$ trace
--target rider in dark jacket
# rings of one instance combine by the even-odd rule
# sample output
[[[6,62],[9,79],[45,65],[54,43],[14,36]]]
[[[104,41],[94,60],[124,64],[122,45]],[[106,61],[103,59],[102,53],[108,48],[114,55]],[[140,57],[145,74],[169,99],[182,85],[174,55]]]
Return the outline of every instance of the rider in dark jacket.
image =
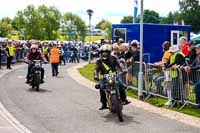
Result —
[[[46,57],[45,59],[44,55],[39,52],[38,52],[37,48],[38,50],[38,46],[36,44],[32,44],[31,48],[31,52],[27,54],[26,58],[25,56],[25,61],[28,62],[36,60],[41,60],[45,62],[47,62]],[[26,78],[26,83],[30,83],[31,70],[33,66],[33,64],[29,64],[28,68],[28,72]],[[41,83],[44,83],[44,70],[45,69],[41,68]]]
[[[94,73],[94,80],[99,81],[100,95],[100,100],[102,104],[102,106],[99,110],[107,109],[107,104],[106,95],[104,90],[105,86],[105,81],[103,79],[99,79],[99,72],[102,75],[111,73],[119,71],[121,72],[123,71],[120,65],[118,58],[115,56],[111,55],[111,49],[109,45],[102,45],[100,49],[101,56],[100,57],[96,62]],[[120,96],[123,103],[126,104],[130,103],[126,98],[126,94],[125,89],[120,89],[119,87]],[[106,64],[107,68],[105,66]]]

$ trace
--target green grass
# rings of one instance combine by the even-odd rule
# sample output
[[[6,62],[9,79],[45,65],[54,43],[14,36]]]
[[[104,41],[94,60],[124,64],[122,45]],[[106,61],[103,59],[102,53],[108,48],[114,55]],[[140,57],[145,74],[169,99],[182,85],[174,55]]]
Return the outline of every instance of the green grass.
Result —
[[[182,113],[197,117],[199,117],[200,119],[200,109],[195,109],[193,106],[189,105],[185,106],[182,110],[179,110],[180,106],[169,108],[164,105],[167,101],[167,99],[162,98],[154,96],[152,96],[145,102],[147,102],[157,107],[164,108],[165,108],[176,111]],[[82,68],[79,69],[80,74],[88,79],[92,81],[94,81],[93,76],[94,67],[94,63],[92,63],[87,65],[86,65]],[[138,98],[137,96],[137,92],[135,90],[129,89],[128,88],[127,95],[128,96],[136,99]],[[134,78],[133,84],[135,84],[136,80]]]
[[[105,39],[105,37],[103,36],[91,36],[91,37],[91,41],[95,41],[103,39]],[[90,38],[89,36],[86,36],[85,41],[85,42],[89,42],[89,38]]]
[[[78,69],[81,75],[92,81],[94,81],[94,73],[93,75],[94,69],[94,65],[96,64],[92,63],[87,65],[86,65],[82,68],[80,68]]]

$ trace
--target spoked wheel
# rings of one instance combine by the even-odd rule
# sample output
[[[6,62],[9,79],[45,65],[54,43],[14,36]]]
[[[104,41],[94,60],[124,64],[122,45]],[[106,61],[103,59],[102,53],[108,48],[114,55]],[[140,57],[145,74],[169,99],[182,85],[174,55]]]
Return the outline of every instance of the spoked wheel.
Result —
[[[122,102],[121,101],[117,96],[117,102],[116,107],[117,105],[116,110],[116,111],[119,121],[121,122],[125,121],[123,119],[122,106]]]
[[[31,85],[31,86],[33,90],[35,86],[33,85]]]
[[[112,111],[113,113],[117,113],[118,118],[120,122],[121,122],[125,121],[123,119],[122,106],[122,104],[120,100],[116,94],[111,96],[112,98]]]
[[[41,75],[37,75],[36,80],[36,90],[38,93],[39,89],[40,83],[41,81],[41,77],[40,79]]]
[[[39,89],[39,83],[36,87],[36,90],[38,93]]]
[[[123,115],[122,110],[119,110],[117,113],[119,121],[121,122],[125,121],[123,119]]]

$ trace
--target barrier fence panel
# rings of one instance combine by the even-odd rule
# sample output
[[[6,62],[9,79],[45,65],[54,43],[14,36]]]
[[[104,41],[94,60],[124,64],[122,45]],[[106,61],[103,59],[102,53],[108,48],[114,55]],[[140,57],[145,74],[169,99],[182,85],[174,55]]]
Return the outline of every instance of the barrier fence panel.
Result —
[[[12,63],[21,62],[23,61],[26,54],[27,54],[26,51],[25,51],[22,49],[18,51],[15,51],[15,54],[12,60]],[[2,65],[6,64],[7,60],[7,56],[6,56],[5,52],[1,55],[2,57],[1,64],[4,64]]]
[[[145,84],[145,89],[147,93],[147,96],[145,100],[147,100],[151,95],[156,96],[164,98],[169,98],[167,99],[171,102],[170,106],[172,107],[176,104],[179,103],[180,106],[181,104],[180,110],[184,108],[186,104],[199,105],[200,103],[200,70],[194,70],[188,73],[182,68],[170,68],[163,70],[162,67],[159,67],[152,64],[146,64],[146,66],[144,72],[146,76],[144,76]]]
[[[186,104],[189,104],[196,105],[196,106],[200,104],[200,70],[193,70],[189,72],[190,73],[185,74],[185,78],[187,79],[184,79],[188,82],[185,82],[184,87],[185,88],[184,91],[184,97],[185,95],[184,103],[182,107],[180,109],[184,108]],[[184,73],[186,73],[185,71]]]
[[[164,81],[164,70],[163,72],[162,67],[153,65],[153,64],[148,63],[145,71],[146,73],[146,84],[147,96],[145,100],[146,100],[152,95],[166,98],[167,96],[167,91],[164,86],[165,82]]]
[[[199,105],[200,108],[200,70],[195,70],[188,72],[186,72],[183,68],[185,67],[180,67],[180,66],[168,68],[167,69],[160,66],[156,66],[153,64],[147,63],[147,64],[143,62],[143,82],[144,86],[143,87],[143,91],[147,96],[145,100],[146,100],[151,96],[155,96],[163,98],[168,99],[168,101],[165,105],[172,107],[176,104],[180,105],[180,110],[184,108],[187,104],[198,105]],[[126,84],[128,83],[127,87],[137,91],[138,89],[138,80],[139,66],[140,62],[132,62],[130,65],[129,63],[127,67],[128,69],[128,73],[126,81],[122,81]]]
[[[127,84],[128,82],[128,88],[131,88],[135,90],[138,90],[138,79],[139,67],[140,63],[138,62],[132,62],[128,67],[128,79]],[[144,76],[143,80],[144,78],[143,85],[144,83],[143,89],[145,92],[145,77],[146,75],[144,71]],[[143,70],[144,68],[143,72],[146,68],[146,65],[143,61]]]

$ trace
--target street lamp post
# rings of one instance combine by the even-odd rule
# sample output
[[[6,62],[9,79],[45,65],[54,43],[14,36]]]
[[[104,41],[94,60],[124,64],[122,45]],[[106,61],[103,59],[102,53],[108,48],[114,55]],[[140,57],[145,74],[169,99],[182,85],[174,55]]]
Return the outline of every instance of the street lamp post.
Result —
[[[89,41],[89,53],[88,62],[91,63],[91,45],[90,47],[91,43],[91,33],[92,35],[91,28],[91,17],[94,12],[92,11],[94,10],[88,9],[87,12],[89,16],[89,34],[90,32]]]
[[[140,64],[138,78],[138,97],[139,99],[143,99],[143,92],[142,94],[143,90],[143,0],[141,0],[141,8],[140,23]]]
[[[20,31],[20,35],[21,39],[25,40],[25,29],[23,27]]]

